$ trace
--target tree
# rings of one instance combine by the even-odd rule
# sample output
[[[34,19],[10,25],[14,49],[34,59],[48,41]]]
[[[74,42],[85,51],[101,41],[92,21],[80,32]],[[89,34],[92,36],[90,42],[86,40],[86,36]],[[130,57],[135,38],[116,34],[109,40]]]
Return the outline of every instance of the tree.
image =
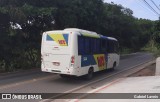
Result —
[[[103,0],[0,0],[0,48],[3,48],[0,52],[0,63],[6,64],[6,70],[11,70],[19,68],[38,67],[40,66],[40,59],[41,55],[40,54],[41,36],[43,31],[50,30],[54,30],[68,28],[72,28],[72,27],[94,31],[102,35],[114,37],[118,39],[120,44],[121,50],[128,49],[134,51],[139,51],[149,40],[153,34],[157,36],[156,41],[158,42],[159,36],[160,26],[159,28],[160,23],[156,21],[156,28],[154,28],[155,22],[149,20],[139,19],[133,17],[133,11],[120,5],[104,3]]]

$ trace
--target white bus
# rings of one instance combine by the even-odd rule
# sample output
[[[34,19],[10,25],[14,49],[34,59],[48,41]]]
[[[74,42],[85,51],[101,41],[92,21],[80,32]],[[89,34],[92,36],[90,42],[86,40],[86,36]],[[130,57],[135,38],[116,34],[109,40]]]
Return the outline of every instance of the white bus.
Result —
[[[106,37],[97,33],[85,30],[74,28],[67,28],[69,29],[50,31],[44,32],[42,37],[41,54],[41,70],[44,72],[56,73],[60,74],[61,77],[64,77],[68,75],[79,76],[86,75],[87,79],[91,79],[93,75],[93,72],[95,72],[107,69],[114,68],[119,65],[118,43],[118,41],[114,38],[110,37]]]

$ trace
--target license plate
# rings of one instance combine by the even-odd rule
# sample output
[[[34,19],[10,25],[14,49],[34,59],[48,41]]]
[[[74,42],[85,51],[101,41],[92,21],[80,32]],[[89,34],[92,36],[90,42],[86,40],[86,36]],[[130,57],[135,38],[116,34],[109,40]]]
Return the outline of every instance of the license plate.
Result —
[[[60,66],[60,62],[53,62],[52,61],[53,65],[58,66]]]

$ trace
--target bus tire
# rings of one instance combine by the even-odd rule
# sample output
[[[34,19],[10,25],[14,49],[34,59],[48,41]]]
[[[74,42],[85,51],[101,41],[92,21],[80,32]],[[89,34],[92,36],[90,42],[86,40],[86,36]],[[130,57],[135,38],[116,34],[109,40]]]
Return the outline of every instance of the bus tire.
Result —
[[[116,62],[114,62],[113,67],[112,66],[111,70],[114,71],[116,66]]]
[[[60,74],[60,77],[63,78],[68,78],[68,75],[62,74]]]
[[[93,75],[94,71],[92,66],[91,68],[89,68],[87,76],[86,74],[86,79],[89,80],[93,78]]]

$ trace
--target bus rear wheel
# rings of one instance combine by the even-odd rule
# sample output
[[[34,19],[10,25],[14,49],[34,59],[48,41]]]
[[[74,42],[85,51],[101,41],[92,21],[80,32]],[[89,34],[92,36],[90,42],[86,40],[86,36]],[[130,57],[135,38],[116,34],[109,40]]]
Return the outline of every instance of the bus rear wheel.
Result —
[[[63,78],[68,78],[69,76],[64,74],[60,74],[60,77]]]
[[[116,62],[114,62],[113,67],[112,66],[111,70],[114,71],[116,66]]]
[[[94,71],[92,67],[90,68],[89,68],[87,76],[86,74],[86,79],[89,80],[93,78],[93,75]]]

